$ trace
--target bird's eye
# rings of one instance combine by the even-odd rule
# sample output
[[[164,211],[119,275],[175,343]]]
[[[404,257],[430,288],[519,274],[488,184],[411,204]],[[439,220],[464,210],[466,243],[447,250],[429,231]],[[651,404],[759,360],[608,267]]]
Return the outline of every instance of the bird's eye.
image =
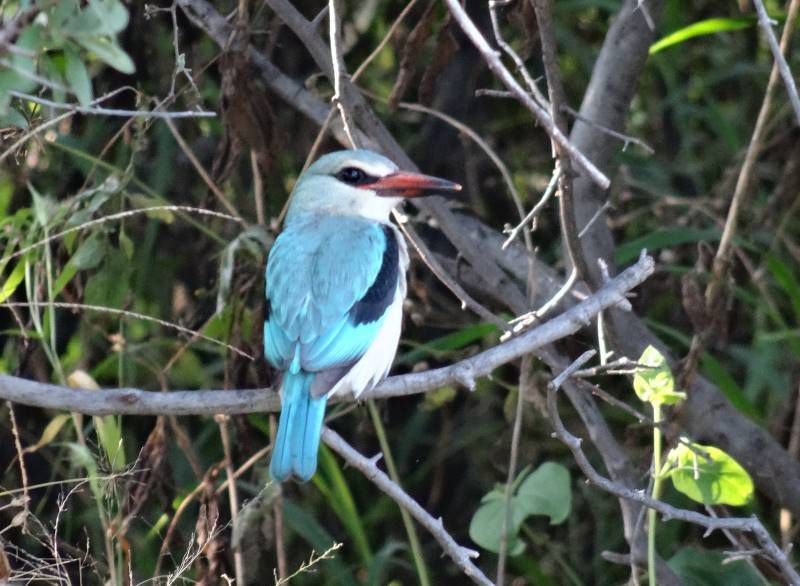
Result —
[[[337,179],[347,184],[356,185],[362,184],[366,181],[368,177],[364,171],[355,167],[346,167],[338,172],[336,175]]]

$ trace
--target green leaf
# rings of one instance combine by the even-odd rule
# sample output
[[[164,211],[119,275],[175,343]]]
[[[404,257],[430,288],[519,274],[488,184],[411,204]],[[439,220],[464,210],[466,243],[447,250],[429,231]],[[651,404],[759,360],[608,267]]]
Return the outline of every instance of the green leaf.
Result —
[[[522,523],[531,515],[542,515],[550,517],[551,524],[560,524],[568,517],[571,507],[570,476],[568,470],[558,463],[545,462],[535,471],[523,479],[524,471],[515,481],[518,487],[512,494],[510,501],[510,523],[508,529],[508,552],[513,556],[521,554],[526,548],[518,536]],[[474,514],[469,527],[470,538],[477,544],[488,551],[499,552],[505,513],[505,487],[501,485],[489,492],[482,498],[480,506]]]
[[[77,52],[69,48],[65,48],[65,76],[70,88],[75,95],[82,106],[88,106],[92,100],[92,84],[86,67]]]
[[[123,254],[118,250],[111,250],[107,252],[101,269],[87,281],[85,292],[85,300],[86,304],[112,307],[121,307],[131,289],[130,282],[132,271],[132,267]]]
[[[790,299],[792,305],[796,320],[800,320],[800,283],[793,271],[786,263],[774,254],[769,254],[767,264],[769,271]]]
[[[501,490],[495,489],[484,496],[479,507],[473,516],[469,529],[470,538],[482,548],[495,553],[499,552],[503,526],[503,521],[505,513],[504,496]],[[508,553],[512,556],[520,555],[525,549],[524,543],[517,537],[521,525],[526,515],[523,508],[516,497],[512,497],[510,503],[510,521],[508,529]]]
[[[123,446],[121,425],[119,417],[111,415],[107,416],[97,416],[93,417],[93,422],[100,444],[113,471],[120,471],[126,468],[126,464]]]
[[[13,294],[24,278],[25,274],[25,260],[20,260],[16,265],[7,279],[3,283],[2,287],[0,289],[0,303],[5,301]]]
[[[681,548],[672,558],[667,561],[667,565],[681,578],[685,586],[763,586],[768,583],[753,567],[744,560],[731,561],[728,557],[719,552],[690,547]]]
[[[71,419],[72,415],[67,413],[54,416],[44,429],[40,437],[35,444],[26,447],[23,451],[25,453],[32,453],[51,443],[58,435],[65,424]]]
[[[77,269],[82,270],[91,269],[97,267],[102,261],[105,255],[106,249],[105,242],[96,234],[90,235],[90,237],[83,241],[71,259]]]
[[[119,241],[120,247],[129,261],[133,258],[134,250],[134,244],[130,237],[126,233],[122,228],[119,234]]]
[[[493,324],[480,323],[470,325],[424,344],[419,344],[408,352],[401,355],[395,360],[395,364],[416,364],[430,357],[439,358],[448,353],[465,347],[480,341],[487,336],[498,331],[498,327]]]
[[[653,345],[647,347],[637,362],[645,366],[638,368],[634,376],[634,389],[640,400],[656,405],[674,404],[686,398],[685,393],[674,391],[674,377],[664,357]]]
[[[757,21],[755,17],[743,18],[712,18],[696,22],[671,33],[651,45],[649,49],[649,54],[652,55],[669,47],[682,43],[691,38],[715,34],[722,32],[738,30],[751,27],[755,25]]]
[[[123,50],[113,41],[107,38],[99,37],[89,37],[79,36],[74,39],[85,48],[93,53],[101,60],[110,66],[125,74],[133,74],[135,71],[135,66],[129,55]]]
[[[135,208],[142,209],[161,206],[165,203],[157,199],[138,193],[129,195],[129,199]],[[174,222],[175,216],[173,212],[169,210],[155,210],[146,213],[147,217],[160,220],[168,224]]]
[[[22,50],[19,52],[9,53],[3,56],[10,66],[0,68],[0,113],[6,113],[8,104],[10,100],[9,91],[14,90],[25,93],[32,91],[39,85],[30,77],[36,73],[36,65],[35,60],[26,54],[38,54],[42,46],[42,30],[40,26],[34,25],[26,28],[20,34],[14,46]]]
[[[124,30],[128,23],[128,12],[124,5],[118,0],[89,0],[89,10],[93,11],[100,22],[100,28],[97,34],[108,35],[114,35]]]
[[[677,490],[697,502],[705,504],[724,504],[734,506],[746,505],[752,498],[754,490],[753,482],[748,472],[729,455],[719,448],[693,443],[681,443],[669,452],[665,465],[665,472],[672,480],[673,484]]]
[[[93,422],[100,445],[105,453],[107,459],[113,471],[120,471],[126,467],[122,439],[122,433],[119,418],[115,416],[93,416]],[[67,378],[67,382],[70,387],[83,390],[87,392],[102,392],[101,388],[93,378],[86,372],[82,370],[74,370]]]
[[[10,174],[0,172],[0,217],[3,221],[7,220],[7,215],[15,190],[15,184]],[[0,117],[0,125],[2,125],[2,117]]]
[[[373,556],[361,517],[356,507],[355,500],[335,457],[326,446],[322,445],[319,452],[320,464],[320,470],[312,480],[316,485],[318,480],[323,481],[323,485],[327,486],[330,495],[332,508],[348,532],[355,547],[365,565],[369,564]]]
[[[41,195],[32,184],[28,182],[28,188],[31,194],[33,201],[34,219],[42,226],[47,226],[52,218],[56,215],[57,209],[57,204],[51,197]]]
[[[68,452],[74,466],[85,469],[91,490],[100,507],[103,500],[102,490],[98,476],[98,469],[97,464],[90,450],[85,446],[75,442],[69,442],[65,444],[68,448]]]
[[[0,127],[4,127],[15,126],[23,129],[27,129],[29,125],[27,120],[19,111],[14,108],[8,108],[5,113],[0,113]]]
[[[568,517],[571,509],[570,473],[565,466],[554,462],[545,462],[525,479],[520,486],[517,493],[523,506],[529,515],[545,515],[550,517],[551,524],[560,524]]]
[[[53,286],[53,296],[58,295],[77,273],[78,269],[74,262],[70,259],[64,266],[56,280]]]

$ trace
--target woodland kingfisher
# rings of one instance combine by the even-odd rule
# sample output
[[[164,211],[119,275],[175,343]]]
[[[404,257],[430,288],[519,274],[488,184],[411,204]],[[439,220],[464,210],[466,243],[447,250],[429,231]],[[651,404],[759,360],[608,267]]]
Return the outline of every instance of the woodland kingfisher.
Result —
[[[322,156],[301,175],[293,190],[283,230],[270,250],[266,271],[266,315],[264,329],[264,352],[269,362],[282,373],[280,418],[270,466],[271,477],[278,482],[291,478],[307,482],[315,473],[322,425],[327,399],[336,394],[352,393],[356,397],[378,384],[389,372],[400,338],[403,302],[406,295],[407,248],[402,234],[389,220],[391,210],[406,198],[460,191],[461,185],[435,177],[402,171],[390,159],[368,150],[343,150]]]

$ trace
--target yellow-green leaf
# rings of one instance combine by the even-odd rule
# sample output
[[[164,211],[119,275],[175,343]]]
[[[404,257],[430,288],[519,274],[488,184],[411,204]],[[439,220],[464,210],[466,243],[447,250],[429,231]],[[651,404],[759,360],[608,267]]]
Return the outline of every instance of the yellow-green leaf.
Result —
[[[728,454],[719,448],[693,443],[681,443],[669,452],[665,466],[665,472],[671,479],[676,489],[695,501],[704,504],[724,504],[734,506],[740,506],[748,503],[752,498],[754,490],[753,482],[747,471]]]
[[[59,414],[54,417],[47,425],[43,431],[39,439],[35,444],[28,446],[24,450],[25,453],[31,453],[36,451],[52,442],[56,438],[63,427],[71,418],[71,414]]]
[[[0,303],[5,301],[12,295],[24,278],[25,274],[25,261],[19,261],[16,265],[7,279],[3,283],[2,288],[0,288]]]
[[[675,385],[673,376],[664,356],[654,346],[648,346],[637,361],[642,366],[638,368],[634,376],[634,389],[640,400],[656,405],[673,404],[685,399],[685,394],[674,390]]]
[[[93,416],[93,422],[98,439],[112,470],[117,471],[124,469],[126,464],[123,447],[121,427],[119,419],[114,416]],[[82,370],[75,370],[66,378],[70,387],[91,391],[100,391],[100,387],[88,373]]]

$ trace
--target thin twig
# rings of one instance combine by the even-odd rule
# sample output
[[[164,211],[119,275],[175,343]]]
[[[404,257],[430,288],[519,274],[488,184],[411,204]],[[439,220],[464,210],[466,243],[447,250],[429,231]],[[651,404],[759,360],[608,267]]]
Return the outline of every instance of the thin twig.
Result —
[[[23,450],[15,414],[14,403],[9,401],[8,403],[9,411],[9,417],[11,425],[11,429],[14,440],[14,444],[17,454],[17,458],[19,462],[20,478],[22,484],[23,498],[23,508],[26,513],[23,523],[23,532],[27,526],[29,511],[29,506],[30,502],[27,469],[25,464],[24,455],[25,451]]]
[[[404,109],[425,113],[441,120],[454,127],[474,141],[496,166],[504,181],[521,218],[525,216],[522,200],[508,168],[496,151],[474,130],[462,122],[438,110],[420,104],[401,102],[397,105]],[[526,233],[525,238],[526,249],[531,251],[533,247],[530,235]]]
[[[250,360],[256,360],[253,356],[234,346],[171,322],[143,314],[122,309],[78,303],[56,302],[0,302],[0,308],[27,308],[50,307],[83,311],[92,311],[125,317],[155,323],[164,327],[172,329],[184,334],[197,337],[230,350],[241,356]]]
[[[250,155],[252,175],[253,177],[253,193],[256,212],[256,218],[259,225],[265,226],[266,219],[264,209],[264,202],[263,183],[258,163],[258,155],[255,150],[251,150]]]
[[[581,114],[566,104],[562,104],[560,108],[574,118],[615,138],[623,142],[623,146],[622,150],[625,151],[629,144],[634,144],[640,147],[646,154],[651,155],[655,154],[655,150],[651,146],[641,139],[616,131],[601,124],[595,122]]]
[[[81,231],[94,226],[140,214],[168,211],[185,212],[216,217],[238,222],[242,223],[239,218],[211,210],[191,206],[169,205],[153,206],[120,212],[92,220],[86,222],[68,229],[49,236],[30,245],[26,246],[5,258],[2,260],[7,261],[23,255],[30,251],[75,232]]]
[[[767,13],[766,9],[762,0],[752,0],[758,15],[758,22],[765,34],[775,62],[775,67],[777,68],[786,88],[798,125],[800,125],[800,97],[791,71],[785,57],[788,44],[784,44],[783,39],[789,37],[795,25],[795,20],[791,20],[791,16],[787,15],[783,36],[780,46],[772,28],[773,24]],[[789,29],[788,36],[786,30]]]
[[[481,54],[489,67],[506,87],[527,107],[552,139],[564,149],[579,168],[584,172],[599,186],[605,190],[610,184],[608,177],[599,170],[583,153],[578,150],[556,126],[552,118],[518,82],[503,64],[497,52],[493,50],[483,35],[466,13],[458,0],[445,0],[450,11],[456,21]]]
[[[242,222],[244,221],[233,204],[229,200],[221,190],[214,182],[178,130],[170,118],[166,118],[165,122],[173,136],[200,176],[212,192],[231,215],[234,216]]]
[[[69,118],[77,113],[74,111],[68,111],[45,122],[25,133],[5,150],[0,156],[0,163],[1,163],[31,138]],[[137,91],[129,85],[116,89],[98,98],[89,104],[93,106],[107,100],[124,91]]]
[[[555,191],[559,178],[562,172],[560,168],[556,168],[553,173],[547,187],[539,201],[533,207],[524,217],[519,224],[509,231],[507,239],[503,243],[501,248],[504,250],[513,242],[521,231],[529,224],[535,221],[538,214],[539,214]]]
[[[351,447],[342,437],[329,428],[325,427],[322,433],[322,439],[331,449],[337,453],[349,464],[364,474],[366,478],[406,510],[425,528],[429,531],[442,547],[445,552],[468,577],[478,584],[485,586],[490,586],[493,584],[476,565],[472,562],[472,558],[478,558],[478,552],[459,545],[445,528],[441,519],[435,519],[426,511],[399,486],[395,483],[370,460]]]
[[[346,73],[346,71],[340,47],[339,28],[339,19],[336,8],[337,0],[329,0],[328,6],[329,34],[330,48],[333,71],[334,94],[331,101],[339,111],[345,132],[347,135],[353,148],[360,147],[352,130],[354,126],[347,110],[342,102],[342,94],[341,90],[342,78]]]
[[[550,106],[547,99],[538,87],[537,83],[528,71],[522,59],[519,55],[504,39],[501,33],[497,8],[503,4],[497,0],[489,0],[489,9],[492,28],[495,40],[500,48],[511,58],[515,65],[517,70],[522,76],[527,86],[529,91],[534,97],[543,109],[548,110]]]
[[[502,339],[515,335],[539,321],[566,296],[578,280],[578,271],[573,267],[572,271],[567,279],[555,294],[537,309],[517,317],[511,321],[514,325],[511,331],[504,333]]]
[[[288,574],[288,568],[285,544],[285,530],[283,510],[284,506],[284,501],[282,487],[279,482],[276,493],[277,492],[273,506],[276,557],[277,565],[277,574],[280,579],[285,579]],[[277,418],[274,413],[269,415],[270,428],[270,440],[269,451],[274,447],[277,430]]]
[[[210,111],[184,111],[172,112],[137,110],[131,110],[111,109],[80,105],[54,101],[12,90],[8,94],[18,98],[57,109],[66,110],[76,113],[95,115],[124,117],[141,118],[173,119],[186,118],[209,118],[217,116],[216,112]]]
[[[469,308],[483,319],[504,331],[509,327],[506,321],[492,312],[476,300],[452,277],[446,271],[409,224],[404,220],[397,210],[393,211],[397,224],[428,267],[441,282],[461,301],[462,309]]]

